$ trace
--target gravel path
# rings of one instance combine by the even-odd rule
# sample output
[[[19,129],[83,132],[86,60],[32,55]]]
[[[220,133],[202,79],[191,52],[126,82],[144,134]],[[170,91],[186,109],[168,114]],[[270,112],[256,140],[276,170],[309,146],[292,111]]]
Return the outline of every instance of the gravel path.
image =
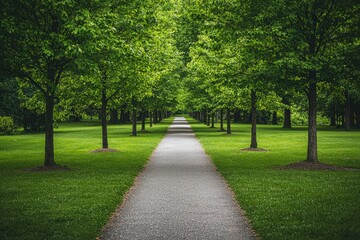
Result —
[[[128,198],[104,230],[100,238],[101,240],[124,239],[256,239],[245,219],[242,215],[239,207],[232,197],[224,181],[215,170],[184,117],[176,117],[167,134],[154,152],[148,165],[139,177],[135,186],[130,192]]]

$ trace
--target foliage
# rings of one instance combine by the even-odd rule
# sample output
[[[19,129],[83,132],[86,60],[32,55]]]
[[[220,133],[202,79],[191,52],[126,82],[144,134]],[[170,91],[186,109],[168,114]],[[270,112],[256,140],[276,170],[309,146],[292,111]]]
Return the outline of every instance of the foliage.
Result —
[[[3,76],[1,76],[0,79],[0,116],[12,116],[14,120],[16,123],[20,123],[21,116],[20,109],[20,100],[18,94],[19,87],[15,79],[7,79]]]
[[[15,129],[15,125],[13,120],[12,117],[2,116],[0,116],[0,133],[8,134],[13,133]]]

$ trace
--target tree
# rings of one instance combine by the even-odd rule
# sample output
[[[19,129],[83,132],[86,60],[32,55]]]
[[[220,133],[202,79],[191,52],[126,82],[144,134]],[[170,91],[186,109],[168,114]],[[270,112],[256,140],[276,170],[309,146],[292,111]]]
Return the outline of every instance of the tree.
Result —
[[[241,98],[239,98],[242,92],[247,92],[250,99],[252,127],[251,128],[251,141],[250,148],[257,148],[256,130],[256,126],[258,98],[257,95],[262,92],[268,92],[272,90],[273,86],[268,73],[271,65],[270,63],[274,56],[272,49],[272,42],[263,29],[263,23],[256,17],[266,9],[267,5],[257,1],[245,1],[241,2],[224,1],[216,1],[217,4],[208,6],[212,15],[214,20],[211,26],[217,30],[217,40],[220,50],[221,65],[217,70],[220,82],[218,84],[222,86],[226,86],[232,89],[238,97],[238,102],[235,106],[243,109],[248,107],[241,103]]]
[[[359,4],[357,1],[312,0],[290,1],[274,1],[271,8],[267,13],[273,16],[267,20],[271,21],[271,31],[273,36],[275,36],[280,48],[286,53],[282,60],[286,60],[288,64],[293,66],[293,71],[296,81],[304,87],[308,100],[308,141],[307,162],[318,162],[317,145],[317,131],[316,127],[317,105],[317,92],[318,82],[329,82],[333,79],[328,78],[326,72],[331,56],[329,51],[332,47],[350,39],[354,37],[353,30],[358,28]]]
[[[73,70],[77,60],[81,54],[83,45],[92,40],[91,23],[92,13],[96,11],[100,5],[95,1],[62,1],[9,0],[1,2],[2,14],[1,25],[4,30],[4,41],[5,57],[3,66],[7,66],[4,73],[9,77],[17,77],[23,81],[35,86],[42,96],[45,104],[45,155],[44,166],[52,166],[56,165],[54,158],[54,134],[53,129],[54,107],[58,100],[58,88],[65,76]]]

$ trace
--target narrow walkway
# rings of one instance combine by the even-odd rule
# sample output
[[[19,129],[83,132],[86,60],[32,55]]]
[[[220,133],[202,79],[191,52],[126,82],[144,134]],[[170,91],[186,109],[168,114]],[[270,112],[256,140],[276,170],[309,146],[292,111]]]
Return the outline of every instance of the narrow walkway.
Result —
[[[238,205],[233,199],[223,179],[217,174],[187,121],[182,117],[177,117],[170,127],[167,134],[154,152],[148,165],[138,179],[137,183],[126,201],[109,224],[100,237],[102,240],[123,239],[244,239],[255,239],[239,209]]]

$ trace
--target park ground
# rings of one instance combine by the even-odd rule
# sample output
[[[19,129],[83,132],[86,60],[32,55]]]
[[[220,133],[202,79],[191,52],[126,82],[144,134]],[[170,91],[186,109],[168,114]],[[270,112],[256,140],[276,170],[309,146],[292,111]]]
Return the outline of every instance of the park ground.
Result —
[[[131,125],[110,125],[109,130],[109,147],[119,150],[119,152],[91,153],[101,146],[101,127],[99,122],[93,121],[74,123],[61,123],[55,134],[55,149],[56,161],[61,165],[66,165],[71,170],[38,172],[26,170],[42,164],[44,138],[43,133],[0,136],[0,239],[94,239],[98,236],[114,210],[123,201],[123,197],[163,136],[172,119],[168,119],[136,137],[130,137]],[[233,133],[228,135],[190,119],[191,124],[197,136],[219,171],[231,187],[240,205],[245,211],[258,235],[263,239],[360,239],[360,171],[322,171],[280,170],[279,167],[305,159],[306,154],[307,134],[307,127],[295,127],[290,130],[284,130],[280,126],[258,125],[258,144],[268,152],[252,152],[240,151],[250,145],[250,125],[242,124],[233,124]],[[324,127],[319,128],[319,158],[323,163],[360,169],[360,132]]]
[[[257,152],[241,151],[250,146],[250,125],[240,124],[232,124],[232,135],[227,135],[194,120],[189,120],[197,136],[219,171],[231,187],[240,205],[246,212],[255,230],[262,239],[360,239],[360,170],[360,131],[349,131],[325,126],[319,127],[318,136],[319,160],[324,163],[342,167],[350,167],[354,170],[328,171],[282,170],[278,168],[306,159],[307,141],[307,127],[293,127],[293,129],[285,130],[281,126],[265,125],[258,125],[258,147],[266,149],[266,152]]]

